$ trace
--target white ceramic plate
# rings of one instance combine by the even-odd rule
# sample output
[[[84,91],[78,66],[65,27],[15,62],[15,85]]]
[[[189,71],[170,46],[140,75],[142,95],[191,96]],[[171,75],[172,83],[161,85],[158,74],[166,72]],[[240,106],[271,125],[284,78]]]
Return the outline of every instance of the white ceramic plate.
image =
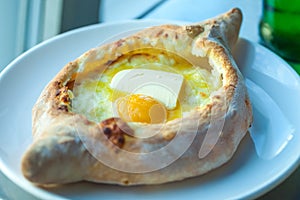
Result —
[[[175,199],[179,197],[191,199],[231,199],[252,198],[258,196],[274,187],[286,178],[299,165],[300,151],[300,125],[298,121],[300,117],[300,80],[298,76],[285,62],[269,51],[261,46],[250,42],[244,39],[239,40],[234,55],[239,66],[246,79],[246,83],[248,87],[254,110],[254,123],[251,129],[251,133],[243,140],[237,152],[229,163],[206,175],[174,183],[155,186],[124,187],[100,184],[84,183],[71,184],[60,188],[42,189],[34,186],[24,179],[20,171],[20,160],[24,151],[32,141],[31,132],[31,109],[43,88],[66,63],[73,60],[87,50],[96,46],[106,39],[121,32],[161,23],[157,21],[132,21],[112,24],[102,24],[79,29],[59,36],[49,40],[33,48],[12,62],[0,75],[0,92],[1,96],[0,107],[0,168],[5,175],[17,185],[33,195],[42,199],[64,198],[77,199],[150,199],[156,198],[165,199]]]

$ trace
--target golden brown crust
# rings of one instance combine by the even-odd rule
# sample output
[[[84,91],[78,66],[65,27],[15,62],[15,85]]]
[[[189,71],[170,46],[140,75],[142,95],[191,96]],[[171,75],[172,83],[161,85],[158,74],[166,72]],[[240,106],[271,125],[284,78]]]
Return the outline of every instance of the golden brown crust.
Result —
[[[34,183],[43,184],[55,184],[66,183],[84,180],[125,185],[148,184],[156,184],[179,180],[186,178],[203,174],[227,162],[233,155],[252,122],[252,110],[243,79],[231,55],[230,50],[236,42],[242,18],[241,12],[238,8],[231,11],[214,19],[186,26],[166,25],[148,28],[128,37],[117,41],[91,50],[63,68],[44,90],[33,108],[33,126],[34,142],[25,153],[22,162],[22,171],[25,177]],[[211,95],[211,102],[204,106],[195,108],[188,116],[170,121],[163,125],[159,124],[146,125],[128,132],[129,127],[120,119],[109,119],[100,123],[91,122],[86,117],[70,112],[72,95],[67,90],[73,90],[75,77],[77,81],[87,76],[102,72],[105,67],[117,61],[127,52],[140,48],[154,48],[161,48],[179,54],[196,66],[203,66],[215,70],[221,74],[223,84],[221,89]],[[174,141],[179,146],[183,143],[189,144],[182,154],[174,155],[173,162],[162,163],[162,168],[153,171],[153,160],[133,156],[134,160],[128,159],[126,152],[142,153],[153,152]],[[223,128],[216,141],[213,137],[205,137],[210,134],[210,124],[216,121],[223,121]],[[154,132],[160,133],[147,138],[137,138],[136,135],[150,135]],[[114,167],[108,167],[109,164],[121,164],[121,171]],[[89,67],[84,65],[88,62],[97,62],[97,65]],[[102,162],[105,156],[110,156],[107,163]],[[133,173],[138,169],[140,173]]]

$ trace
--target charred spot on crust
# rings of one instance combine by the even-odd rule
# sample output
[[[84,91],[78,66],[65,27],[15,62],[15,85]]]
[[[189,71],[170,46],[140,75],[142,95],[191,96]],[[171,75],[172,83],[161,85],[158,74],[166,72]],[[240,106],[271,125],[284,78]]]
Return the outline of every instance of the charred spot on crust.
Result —
[[[69,110],[67,105],[59,105],[58,110],[62,110],[63,111],[68,112]]]
[[[61,85],[61,81],[55,81],[54,83],[54,87],[61,87],[62,83]]]
[[[63,86],[65,87],[62,87],[56,91],[55,96],[58,106],[58,110],[64,111],[67,112],[71,109],[71,99],[69,95],[69,90],[67,86]]]
[[[123,44],[125,40],[123,39],[121,39],[116,42],[116,46],[119,47],[123,45],[121,44]]]
[[[75,80],[73,80],[69,81],[66,85],[66,88],[67,86],[70,90],[74,90],[73,89],[75,83]]]
[[[252,106],[250,104],[250,103],[249,99],[246,99],[245,101],[245,105],[248,107]]]
[[[122,182],[124,185],[128,185],[129,183],[130,182],[126,179],[122,180]]]
[[[215,95],[214,98],[218,100],[222,99],[221,98],[221,96],[219,95]]]
[[[107,127],[106,126],[103,130],[104,134],[108,136],[111,134],[111,129]]]
[[[161,30],[156,34],[156,37],[158,37],[165,31]]]
[[[57,90],[56,93],[55,97],[56,95],[56,97],[60,95],[61,94],[61,90]]]
[[[188,35],[192,38],[194,38],[201,33],[204,32],[204,28],[200,25],[193,25],[189,26],[186,26],[185,29]]]
[[[64,103],[68,103],[70,100],[70,99],[68,95],[64,95],[61,97],[61,101]]]
[[[100,124],[100,125],[102,128],[104,134],[112,143],[116,145],[120,148],[122,148],[125,143],[125,135],[131,135],[133,131],[132,130],[126,123],[119,118],[114,118],[114,117],[102,121]]]

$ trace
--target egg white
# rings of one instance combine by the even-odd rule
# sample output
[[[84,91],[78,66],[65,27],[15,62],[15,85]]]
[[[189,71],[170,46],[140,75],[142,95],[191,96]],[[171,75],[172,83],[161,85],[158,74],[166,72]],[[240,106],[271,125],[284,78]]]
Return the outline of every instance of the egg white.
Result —
[[[84,115],[90,120],[98,123],[108,118],[118,116],[114,108],[114,102],[117,98],[128,94],[113,90],[110,86],[110,83],[115,74],[126,69],[134,69],[141,68],[164,71],[181,74],[184,78],[184,81],[177,102],[177,106],[174,110],[168,111],[168,120],[172,120],[184,116],[194,108],[198,106],[202,106],[206,104],[210,101],[210,94],[221,86],[221,79],[212,75],[211,72],[206,69],[192,66],[192,64],[180,57],[172,53],[163,51],[156,52],[146,51],[146,53],[141,52],[132,52],[126,56],[124,56],[109,66],[100,74],[95,78],[88,78],[88,77],[76,84],[73,90],[74,97],[72,101],[72,111],[76,113]]]

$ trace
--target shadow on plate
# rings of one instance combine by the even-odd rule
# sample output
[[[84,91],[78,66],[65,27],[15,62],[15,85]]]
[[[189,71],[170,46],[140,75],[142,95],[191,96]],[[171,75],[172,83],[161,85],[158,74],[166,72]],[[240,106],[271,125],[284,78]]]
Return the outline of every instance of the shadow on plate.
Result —
[[[248,133],[242,141],[233,157],[229,162],[222,166],[204,175],[175,182],[158,185],[138,186],[130,186],[126,187],[122,186],[105,184],[101,184],[85,182],[70,184],[52,188],[48,188],[47,191],[64,197],[68,197],[72,196],[72,199],[76,199],[77,195],[79,200],[82,196],[91,198],[91,197],[102,196],[109,193],[121,193],[126,196],[128,195],[141,198],[149,195],[153,196],[172,191],[180,192],[180,190],[195,188],[208,183],[212,181],[216,181],[220,179],[223,179],[232,174],[244,165],[246,165],[249,158],[255,154],[253,148],[254,150],[253,144]]]

